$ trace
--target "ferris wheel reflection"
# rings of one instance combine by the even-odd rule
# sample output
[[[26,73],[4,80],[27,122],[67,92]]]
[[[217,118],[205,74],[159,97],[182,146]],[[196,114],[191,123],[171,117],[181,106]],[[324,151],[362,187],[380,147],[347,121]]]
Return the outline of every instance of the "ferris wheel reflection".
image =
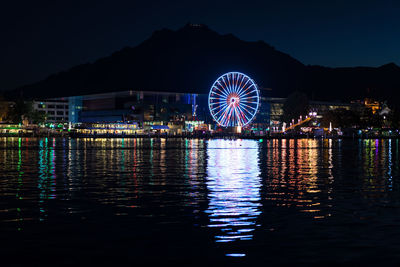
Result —
[[[215,237],[215,242],[230,242],[240,240],[251,240],[256,226],[256,221],[258,216],[261,212],[261,202],[260,191],[261,183],[260,172],[258,162],[258,142],[251,140],[209,140],[207,151],[208,156],[207,173],[207,184],[209,203],[209,207],[206,212],[208,213],[209,221],[208,227],[212,227],[219,228],[219,233]]]

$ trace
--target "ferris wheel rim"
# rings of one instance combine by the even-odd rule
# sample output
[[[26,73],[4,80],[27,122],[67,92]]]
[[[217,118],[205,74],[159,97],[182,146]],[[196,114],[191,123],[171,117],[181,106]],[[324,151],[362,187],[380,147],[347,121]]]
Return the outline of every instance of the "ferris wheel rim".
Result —
[[[260,102],[260,95],[258,87],[254,80],[244,73],[237,71],[231,71],[221,75],[216,79],[212,85],[208,95],[208,103],[209,109],[214,121],[218,123],[221,127],[240,126],[245,127],[251,123],[254,119],[259,110]],[[237,101],[233,108],[227,105],[228,104],[223,102],[231,95],[231,98],[233,102]],[[246,94],[254,92],[254,96],[245,97],[244,93],[251,87],[255,88]],[[225,113],[221,121],[221,115],[218,119],[216,115],[222,111]],[[232,113],[234,113],[236,117],[232,121],[231,118]],[[219,102],[213,102],[212,99],[219,99]],[[238,87],[237,83],[241,76],[241,81]],[[217,97],[213,97],[213,94],[219,95],[221,98]],[[246,78],[247,80],[243,86],[241,85]],[[229,86],[226,83],[224,78],[225,76]],[[255,101],[250,101],[251,98],[255,98]],[[214,112],[215,109],[219,109],[217,113]],[[217,105],[214,109],[211,105]],[[252,111],[246,110],[248,108],[254,110]],[[228,109],[231,114],[227,114]],[[229,83],[232,79],[232,85]],[[242,107],[245,111],[241,111]],[[231,94],[236,94],[235,97]],[[234,75],[236,75],[236,81]],[[250,85],[246,85],[250,82]],[[224,85],[220,84],[224,82]],[[216,92],[217,89],[220,92]],[[218,83],[219,85],[221,88],[218,87]],[[225,117],[228,115],[228,118]]]

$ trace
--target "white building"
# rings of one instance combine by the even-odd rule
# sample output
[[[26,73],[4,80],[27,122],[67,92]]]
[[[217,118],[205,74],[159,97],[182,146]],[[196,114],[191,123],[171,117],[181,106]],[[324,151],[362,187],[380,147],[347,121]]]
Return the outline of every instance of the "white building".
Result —
[[[55,123],[61,123],[68,122],[69,107],[68,100],[59,100],[49,99],[47,100],[42,100],[40,101],[38,100],[33,103],[34,110],[40,111],[44,111],[46,114],[47,119],[46,122]]]

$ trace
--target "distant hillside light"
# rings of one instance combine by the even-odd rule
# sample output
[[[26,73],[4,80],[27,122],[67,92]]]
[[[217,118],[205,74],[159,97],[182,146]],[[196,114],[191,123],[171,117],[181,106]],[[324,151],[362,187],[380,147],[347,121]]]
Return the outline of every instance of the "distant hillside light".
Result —
[[[257,86],[253,80],[248,76],[239,72],[229,72],[221,76],[215,81],[210,90],[208,99],[209,109],[213,118],[220,126],[227,127],[234,127],[239,126],[243,127],[251,123],[259,109],[260,103],[260,94]]]

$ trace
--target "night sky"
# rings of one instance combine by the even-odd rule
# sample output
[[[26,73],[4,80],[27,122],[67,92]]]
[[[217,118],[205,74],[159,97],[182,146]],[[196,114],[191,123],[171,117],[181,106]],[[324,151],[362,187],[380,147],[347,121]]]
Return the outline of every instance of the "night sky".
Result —
[[[11,89],[18,86],[43,79],[50,74],[64,70],[78,64],[90,62],[108,55],[126,46],[135,46],[150,36],[154,30],[163,28],[178,29],[188,22],[205,24],[219,33],[232,33],[241,39],[251,41],[262,40],[306,64],[330,66],[377,66],[391,62],[400,65],[400,1],[328,1],[269,1],[199,1],[43,1],[20,1],[16,0],[2,5],[0,9],[0,25],[1,31],[0,90]]]

